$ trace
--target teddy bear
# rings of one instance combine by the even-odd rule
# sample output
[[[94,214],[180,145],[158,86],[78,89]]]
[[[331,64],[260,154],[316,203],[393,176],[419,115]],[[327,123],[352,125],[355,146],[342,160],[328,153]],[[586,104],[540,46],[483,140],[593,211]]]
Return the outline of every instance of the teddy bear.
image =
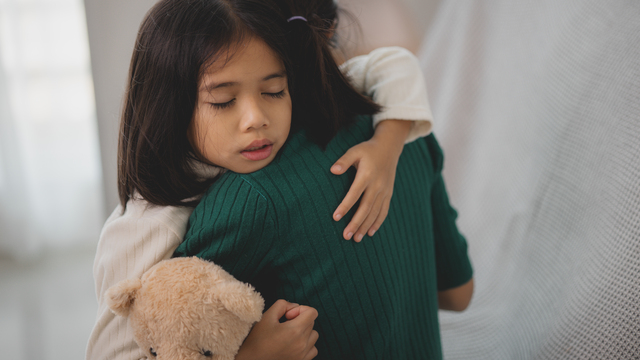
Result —
[[[264,306],[264,299],[252,286],[239,281],[219,266],[211,262],[194,257],[163,260],[143,274],[142,278],[123,280],[109,289],[106,294],[108,306],[117,315],[128,317],[136,342],[146,354],[148,359],[162,359],[181,360],[204,359],[232,360],[254,323],[261,319]]]

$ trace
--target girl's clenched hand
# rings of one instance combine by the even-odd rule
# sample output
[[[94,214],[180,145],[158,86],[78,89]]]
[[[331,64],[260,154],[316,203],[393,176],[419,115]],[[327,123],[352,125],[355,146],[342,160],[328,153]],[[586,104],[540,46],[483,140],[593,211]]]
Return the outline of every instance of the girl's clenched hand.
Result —
[[[235,359],[265,360],[311,360],[318,354],[315,344],[318,339],[318,332],[312,329],[319,312],[313,308],[290,303],[284,300],[279,300],[263,314],[262,320],[256,323],[242,345]],[[287,321],[279,322],[284,316]]]
[[[331,168],[331,172],[336,175],[342,175],[350,166],[354,166],[357,170],[355,178],[351,187],[344,199],[333,214],[334,220],[338,221],[350,210],[357,201],[361,198],[360,204],[355,214],[343,232],[343,236],[347,241],[353,237],[356,242],[361,241],[366,233],[371,237],[380,227],[387,216],[392,195],[397,163],[412,125],[412,121],[396,120],[386,120],[379,123],[371,140],[358,144],[347,151]]]

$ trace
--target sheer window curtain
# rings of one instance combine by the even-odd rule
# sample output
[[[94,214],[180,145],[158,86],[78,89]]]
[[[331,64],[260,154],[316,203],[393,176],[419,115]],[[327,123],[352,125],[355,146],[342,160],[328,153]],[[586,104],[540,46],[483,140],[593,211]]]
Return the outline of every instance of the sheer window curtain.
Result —
[[[104,218],[93,87],[90,69],[85,15],[82,0],[0,0],[0,255],[21,258],[32,256],[45,249],[95,244]]]

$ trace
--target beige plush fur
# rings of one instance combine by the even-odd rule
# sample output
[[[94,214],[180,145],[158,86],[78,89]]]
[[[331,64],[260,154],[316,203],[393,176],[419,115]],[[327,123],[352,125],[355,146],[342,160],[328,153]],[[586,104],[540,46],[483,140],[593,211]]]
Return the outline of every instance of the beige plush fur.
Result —
[[[217,265],[197,258],[177,258],[160,262],[143,275],[142,279],[132,279],[121,281],[106,292],[107,301],[111,310],[118,315],[128,317],[137,343],[146,352],[149,359],[161,359],[182,360],[205,359],[232,360],[253,324],[261,319],[264,303],[262,297],[249,285],[237,280]]]

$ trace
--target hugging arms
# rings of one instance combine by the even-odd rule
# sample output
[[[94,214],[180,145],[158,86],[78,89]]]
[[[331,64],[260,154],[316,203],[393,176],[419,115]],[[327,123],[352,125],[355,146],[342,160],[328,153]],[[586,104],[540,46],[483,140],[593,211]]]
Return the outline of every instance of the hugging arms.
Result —
[[[106,290],[120,281],[132,277],[138,277],[161,260],[170,258],[177,246],[181,243],[186,230],[187,222],[193,208],[181,206],[156,206],[137,196],[129,200],[125,209],[120,205],[108,219],[101,234],[94,264],[94,275],[99,306],[97,319],[88,346],[87,359],[105,359],[130,360],[144,357],[143,351],[137,347],[125,319],[116,316],[108,310],[104,300]],[[426,90],[416,58],[406,50],[398,48],[378,49],[367,55],[350,60],[341,67],[344,72],[351,75],[355,88],[370,95],[383,106],[383,111],[372,118],[377,123],[376,136],[386,123],[380,121],[394,119],[413,120],[407,141],[426,135],[430,130],[431,113],[428,104]],[[367,179],[387,176],[392,169],[374,169]],[[341,235],[345,235],[344,221],[340,221]],[[360,162],[359,170],[367,170],[364,162]],[[334,214],[335,208],[325,215],[330,218]],[[332,167],[333,163],[327,166],[326,173]],[[346,147],[343,153],[334,160],[348,152]],[[346,160],[343,166],[350,165]],[[405,143],[404,137],[399,143]]]

